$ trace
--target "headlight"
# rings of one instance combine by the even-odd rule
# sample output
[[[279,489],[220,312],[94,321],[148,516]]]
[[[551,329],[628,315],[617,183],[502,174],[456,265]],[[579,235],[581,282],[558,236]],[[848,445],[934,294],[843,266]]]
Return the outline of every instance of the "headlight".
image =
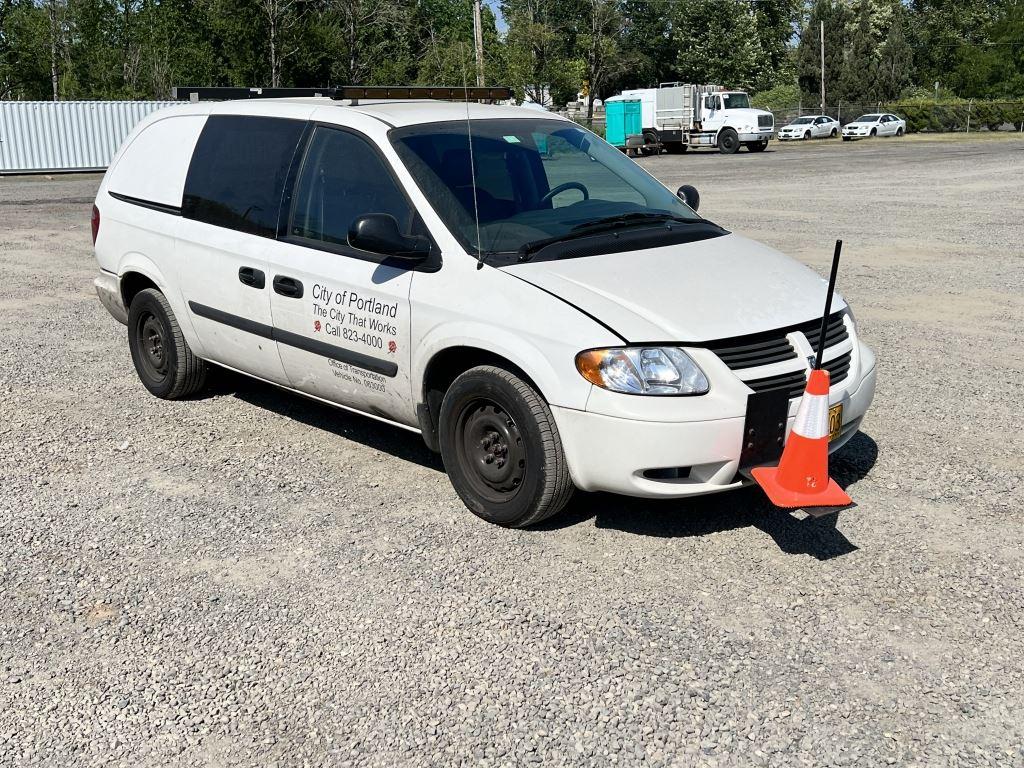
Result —
[[[576,357],[576,366],[582,376],[595,385],[614,392],[641,395],[699,395],[709,391],[709,382],[704,374],[688,355],[679,349],[671,347],[635,347],[631,348],[598,349],[581,352]]]

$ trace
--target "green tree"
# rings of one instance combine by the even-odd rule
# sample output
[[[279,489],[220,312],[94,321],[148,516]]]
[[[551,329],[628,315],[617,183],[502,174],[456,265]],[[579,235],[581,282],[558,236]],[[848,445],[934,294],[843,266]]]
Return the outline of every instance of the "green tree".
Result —
[[[875,100],[884,101],[898,98],[912,83],[913,51],[907,38],[907,25],[906,14],[901,7],[893,14],[886,38],[878,53],[877,72],[871,95]]]
[[[869,0],[860,0],[857,25],[853,33],[844,68],[838,81],[838,88],[834,95],[835,99],[858,102],[870,99],[878,72],[877,59],[877,48],[872,32]]]
[[[820,29],[823,21],[825,33],[825,93],[827,102],[836,103],[840,94],[840,83],[845,73],[853,17],[853,13],[847,4],[838,0],[815,0],[810,12],[807,23],[801,34],[796,53],[796,66],[799,85],[804,98],[813,103],[819,102],[821,79]]]
[[[764,81],[768,66],[760,41],[756,20],[750,4],[744,0],[695,0],[678,5],[674,23],[674,38],[677,48],[677,67],[682,80],[697,83],[715,83],[735,87],[749,87]]]
[[[803,4],[801,0],[761,0],[753,4],[755,22],[760,47],[764,60],[760,78],[751,85],[757,92],[792,80],[791,38],[795,27],[800,17]]]
[[[519,97],[526,98],[542,104],[563,103],[568,98],[574,98],[583,81],[582,63],[573,57],[573,31],[569,22],[572,16],[566,12],[565,4],[558,0],[505,0],[502,5],[502,12],[508,26],[505,44],[505,59],[509,78]]]

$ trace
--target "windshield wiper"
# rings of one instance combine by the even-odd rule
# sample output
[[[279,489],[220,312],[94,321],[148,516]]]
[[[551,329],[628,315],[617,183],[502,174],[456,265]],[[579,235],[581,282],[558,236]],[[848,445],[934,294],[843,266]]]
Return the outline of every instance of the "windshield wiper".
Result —
[[[574,226],[571,231],[613,228],[621,224],[644,223],[655,221],[670,221],[686,223],[700,220],[681,217],[667,213],[659,213],[636,211],[604,217]]]
[[[702,218],[685,218],[666,213],[631,212],[606,217],[576,225],[567,233],[524,243],[518,250],[518,261],[527,261],[536,252],[549,245],[586,237],[603,232],[615,230],[627,226],[666,222],[691,224],[698,223],[708,223]]]

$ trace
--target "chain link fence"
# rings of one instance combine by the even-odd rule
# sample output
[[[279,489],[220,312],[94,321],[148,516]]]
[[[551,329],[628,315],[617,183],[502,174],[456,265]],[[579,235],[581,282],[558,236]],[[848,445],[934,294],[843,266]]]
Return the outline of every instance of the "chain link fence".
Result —
[[[772,110],[777,128],[785,125],[799,116],[825,114],[831,116],[844,125],[863,115],[882,112],[893,113],[906,120],[908,132],[970,132],[982,130],[993,131],[1024,131],[1024,101],[1002,101],[972,100],[952,102],[925,102],[916,100],[903,102],[843,103],[827,106],[823,113],[817,105],[803,105]]]

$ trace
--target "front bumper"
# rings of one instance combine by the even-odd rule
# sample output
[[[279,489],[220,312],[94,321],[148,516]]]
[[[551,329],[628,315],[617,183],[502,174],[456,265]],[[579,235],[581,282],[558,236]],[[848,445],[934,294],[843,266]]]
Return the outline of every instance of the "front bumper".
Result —
[[[738,133],[740,141],[744,143],[755,142],[766,142],[774,137],[774,128],[764,128],[751,132]]]
[[[101,302],[111,315],[121,323],[127,325],[128,321],[128,312],[124,305],[120,292],[119,279],[117,275],[106,271],[101,271],[100,275],[94,280],[94,287]]]
[[[552,406],[552,410],[567,458],[571,476],[577,487],[585,491],[604,491],[649,498],[674,498],[719,492],[740,487],[751,482],[738,475],[745,420],[743,416],[679,422],[636,420]],[[860,379],[842,381],[832,388],[830,403],[844,403],[844,421],[840,437],[830,445],[830,452],[838,449],[856,433],[874,395],[876,377],[874,356],[866,346],[860,344]],[[663,476],[656,479],[645,474],[657,469],[661,475],[671,475],[670,468],[683,468],[689,471],[680,477]],[[787,429],[791,428],[799,399],[791,401]]]

